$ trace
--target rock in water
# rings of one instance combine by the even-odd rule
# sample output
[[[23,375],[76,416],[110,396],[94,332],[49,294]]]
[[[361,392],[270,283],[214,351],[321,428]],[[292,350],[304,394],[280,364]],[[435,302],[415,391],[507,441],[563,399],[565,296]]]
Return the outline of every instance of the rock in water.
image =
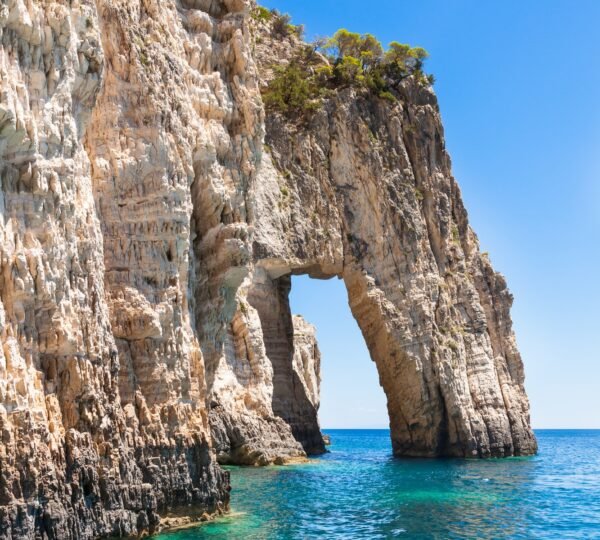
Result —
[[[229,481],[216,461],[251,464],[285,463],[325,450],[318,422],[320,357],[312,326],[290,313],[288,296],[292,274],[343,278],[352,308],[378,370],[388,401],[393,448],[396,455],[508,456],[535,453],[521,363],[510,320],[512,296],[479,248],[450,169],[436,99],[431,89],[407,79],[396,89],[401,97],[396,103],[346,87],[330,93],[319,110],[300,123],[263,108],[259,90],[272,76],[272,62],[287,62],[301,44],[296,37],[274,38],[267,23],[251,21],[248,1],[90,0],[69,3],[37,0],[0,6],[0,432],[0,538],[82,539],[157,532],[162,517],[187,515],[196,518],[227,509]]]
[[[262,289],[269,278],[279,290],[289,274],[306,273],[317,278],[342,277],[347,287],[351,310],[363,334],[387,398],[393,449],[398,456],[459,456],[478,457],[524,455],[536,452],[536,443],[530,424],[522,363],[515,341],[510,314],[512,299],[503,277],[494,271],[486,254],[481,254],[450,167],[437,101],[430,84],[421,84],[416,77],[406,77],[395,86],[393,100],[347,84],[328,92],[317,110],[298,117],[270,109],[266,117],[266,150],[262,155],[254,190],[254,273],[259,272]],[[263,86],[267,85],[279,67],[314,54],[292,34],[283,40],[268,22],[255,22],[256,43],[255,56]]]

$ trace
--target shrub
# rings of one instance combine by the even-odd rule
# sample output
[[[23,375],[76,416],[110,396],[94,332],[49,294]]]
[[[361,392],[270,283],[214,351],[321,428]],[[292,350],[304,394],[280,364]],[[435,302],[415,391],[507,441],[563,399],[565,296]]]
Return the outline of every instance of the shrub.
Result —
[[[329,64],[324,64],[317,67],[315,71],[315,76],[318,83],[322,85],[326,85],[334,75],[334,71],[333,67]]]
[[[427,51],[421,47],[413,47],[393,40],[385,51],[377,38],[369,33],[361,34],[341,28],[332,37],[318,39],[312,45],[306,47],[305,62],[315,61],[315,52],[320,51],[329,57],[330,63],[334,65],[331,72],[326,68],[317,68],[313,82],[325,86],[332,84],[355,84],[359,86],[366,86],[379,95],[387,96],[386,92],[390,93],[390,83],[396,83],[413,74],[418,84],[431,85],[434,81],[434,77],[423,73],[423,65],[428,55]],[[272,34],[276,36],[285,37],[295,34],[299,39],[303,36],[304,26],[292,24],[290,15],[276,10],[270,10],[258,5],[252,12],[254,19],[270,22]]]
[[[254,9],[253,9],[251,14],[254,19],[258,21],[269,22],[273,17],[272,11],[262,6],[258,6]]]
[[[324,47],[325,52],[334,59],[338,58],[342,58],[345,56],[357,56],[360,54],[358,48],[358,42],[360,39],[360,34],[351,32],[345,29],[339,29],[332,37],[328,39]]]
[[[378,94],[379,97],[388,101],[393,102],[397,101],[396,97],[391,92],[386,90],[387,91],[380,91]]]
[[[344,29],[340,29],[330,38],[326,42],[323,48],[326,53],[330,55],[333,59],[342,59],[345,57],[351,57],[360,59],[362,67],[366,69],[375,63],[379,61],[383,54],[383,49],[380,42],[371,34],[367,34],[361,35]]]
[[[309,110],[314,110],[319,104],[312,101],[319,97],[318,87],[315,84],[314,78],[309,75],[304,67],[297,60],[291,62],[285,66],[279,66],[275,68],[275,76],[270,82],[267,89],[263,93],[263,99],[266,106],[280,111],[284,113],[298,113]]]
[[[275,75],[263,93],[265,105],[286,114],[297,114],[318,109],[323,99],[338,86],[353,86],[359,88],[365,88],[381,98],[394,103],[397,99],[393,89],[403,79],[412,75],[417,83],[426,86],[434,83],[433,75],[426,75],[423,71],[423,64],[428,55],[425,49],[395,42],[390,43],[386,51],[372,34],[360,34],[340,28],[331,38],[322,38],[310,45],[302,47],[295,57],[288,65],[275,67]],[[274,11],[269,13],[272,18],[272,34],[287,36],[294,32],[301,34],[303,27],[291,25],[291,16]],[[329,63],[324,63],[321,55],[317,51],[329,57]]]
[[[291,21],[291,17],[289,14],[285,14],[279,13],[276,9],[272,13],[273,21],[272,30],[275,35],[285,36],[289,35],[290,31]]]
[[[364,83],[364,78],[362,66],[360,60],[352,56],[345,56],[335,63],[334,72],[336,80],[339,84],[343,84],[352,85],[352,84],[361,85]]]
[[[411,48],[409,52],[410,56],[418,60],[423,60],[427,58],[428,58],[429,54],[428,53],[424,48],[420,47],[414,47],[416,48]]]
[[[383,55],[383,48],[380,42],[371,34],[364,34],[361,38],[359,44],[360,58],[364,69],[368,70],[379,62]]]
[[[396,41],[394,41],[389,44],[388,49],[385,54],[386,60],[389,62],[399,62],[404,63],[406,59],[410,56],[410,52],[411,48],[410,45],[400,43]]]
[[[305,28],[303,24],[298,25],[294,25],[290,24],[289,26],[289,30],[290,32],[295,34],[298,38],[298,39],[302,39],[304,35]]]
[[[287,37],[294,34],[300,39],[302,39],[304,32],[304,25],[295,25],[291,23],[291,16],[285,12],[283,14],[276,10],[270,11],[266,10],[269,14],[269,18],[267,19],[261,17],[261,20],[272,21],[272,25],[271,29],[273,35],[281,37]]]
[[[395,79],[400,79],[412,74],[415,74],[420,83],[423,64],[428,55],[427,51],[420,47],[413,48],[406,44],[402,44],[398,42],[391,42],[384,56],[383,62],[389,76]],[[427,85],[428,80],[425,81]]]
[[[389,49],[385,52],[384,63],[387,68],[387,71],[393,78],[406,76],[408,70],[407,65],[407,61],[410,56],[410,46],[396,42],[389,43]]]
[[[358,34],[341,28],[333,36],[320,45],[321,50],[329,56],[342,73],[338,74],[336,79],[339,83],[348,84],[351,75],[352,81],[361,85],[365,83],[371,89],[379,95],[389,92],[389,85],[386,79],[397,82],[406,77],[414,74],[417,81],[422,84],[431,84],[431,79],[423,75],[422,70],[423,64],[428,55],[427,51],[420,47],[413,47],[395,41],[389,44],[387,51],[383,50],[380,42],[371,34]],[[360,62],[361,73],[355,73],[356,60]],[[345,62],[346,57],[353,59]]]

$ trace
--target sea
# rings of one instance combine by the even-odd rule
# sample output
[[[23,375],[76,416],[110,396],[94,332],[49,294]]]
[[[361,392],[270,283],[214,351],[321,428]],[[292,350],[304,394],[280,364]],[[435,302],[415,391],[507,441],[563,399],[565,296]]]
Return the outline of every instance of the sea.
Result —
[[[157,536],[162,540],[239,539],[442,539],[600,539],[600,430],[537,430],[539,455],[504,459],[402,459],[392,457],[389,430],[324,430],[331,438],[330,452],[299,465],[256,468],[231,467],[231,513],[212,522]]]

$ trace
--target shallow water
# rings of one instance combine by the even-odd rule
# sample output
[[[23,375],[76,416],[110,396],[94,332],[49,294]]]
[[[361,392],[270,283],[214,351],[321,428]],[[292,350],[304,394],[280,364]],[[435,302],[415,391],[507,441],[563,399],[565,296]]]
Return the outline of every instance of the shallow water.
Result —
[[[253,468],[230,467],[232,484],[231,515],[210,523],[157,537],[163,540],[236,539],[382,539],[386,538],[447,539],[459,538],[480,539],[537,539],[600,538],[600,430],[536,430],[540,451],[536,457],[483,460],[443,459],[393,459],[388,430],[326,430],[332,439],[331,452],[306,464],[283,467]]]

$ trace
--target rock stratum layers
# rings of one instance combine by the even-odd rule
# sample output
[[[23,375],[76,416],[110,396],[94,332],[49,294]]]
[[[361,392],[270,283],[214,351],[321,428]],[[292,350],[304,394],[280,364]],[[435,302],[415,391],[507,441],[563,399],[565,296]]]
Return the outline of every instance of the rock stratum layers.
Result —
[[[157,532],[162,517],[221,512],[228,507],[229,479],[218,463],[260,464],[283,463],[324,451],[318,420],[320,356],[313,327],[290,312],[288,297],[293,274],[345,280],[350,305],[378,370],[387,399],[394,454],[409,456],[508,456],[534,453],[537,447],[530,427],[522,364],[511,327],[511,296],[503,279],[480,252],[450,170],[436,99],[432,91],[407,79],[396,89],[401,98],[396,104],[346,88],[334,93],[308,121],[294,123],[275,113],[265,115],[260,93],[274,62],[286,62],[299,42],[294,38],[274,39],[264,23],[251,22],[246,0],[4,0],[0,10],[0,538],[92,538]]]

